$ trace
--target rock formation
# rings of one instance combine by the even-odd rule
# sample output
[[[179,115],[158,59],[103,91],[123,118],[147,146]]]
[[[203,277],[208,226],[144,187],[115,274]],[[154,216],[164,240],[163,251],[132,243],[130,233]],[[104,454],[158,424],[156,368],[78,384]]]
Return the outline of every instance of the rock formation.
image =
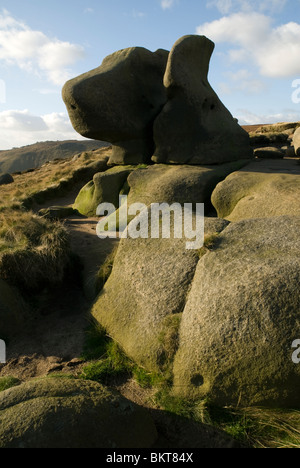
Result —
[[[216,186],[211,198],[213,206],[216,208],[218,215],[231,221],[237,221],[252,218],[270,218],[276,216],[291,215],[300,216],[300,205],[299,201],[300,197],[300,168],[295,160],[254,160],[253,162],[242,169],[231,174],[224,180]]]
[[[152,419],[145,409],[135,404],[95,382],[63,378],[50,378],[46,379],[37,379],[0,393],[0,448],[138,448],[151,447],[157,437],[157,432]]]
[[[214,49],[214,44],[204,36],[185,36],[177,41],[170,53],[164,79],[168,100],[162,111],[154,122],[154,130],[155,152],[152,160],[160,163],[164,162],[178,164],[186,163],[191,164],[217,164],[242,159],[250,158],[252,154],[249,144],[248,134],[243,130],[222,103],[209,84],[207,77],[210,59]]]
[[[85,137],[100,140],[104,138],[113,144],[113,153],[110,159],[110,164],[135,164],[149,161],[153,152],[152,126],[154,120],[167,100],[163,83],[163,76],[168,56],[168,52],[164,50],[159,50],[153,53],[143,48],[135,47],[121,50],[105,58],[101,66],[66,83],[63,89],[63,98],[65,102],[73,125],[76,131]]]
[[[204,36],[191,35],[183,37],[176,42],[170,54],[164,50],[159,50],[153,53],[143,48],[138,47],[121,50],[107,57],[101,66],[66,83],[63,89],[63,98],[68,110],[71,121],[76,131],[85,137],[110,141],[113,145],[113,152],[109,162],[114,165],[147,163],[154,162],[176,164],[218,164],[253,157],[248,134],[243,130],[222,103],[209,84],[207,78],[210,59],[215,45]]]

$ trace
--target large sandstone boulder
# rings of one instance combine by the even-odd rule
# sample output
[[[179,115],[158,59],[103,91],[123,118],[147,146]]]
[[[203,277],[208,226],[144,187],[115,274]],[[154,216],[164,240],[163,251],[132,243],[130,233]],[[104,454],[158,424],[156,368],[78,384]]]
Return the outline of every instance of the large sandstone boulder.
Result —
[[[63,89],[63,98],[68,110],[71,121],[76,131],[86,137],[98,140],[104,140],[113,143],[113,153],[110,159],[110,164],[136,164],[150,161],[153,151],[152,129],[154,120],[166,101],[165,90],[163,84],[163,78],[168,56],[168,52],[164,50],[159,50],[153,53],[141,47],[134,47],[121,50],[105,58],[101,66],[66,83]]]
[[[300,270],[300,216],[265,219],[247,220],[229,225],[220,235],[214,249],[202,257],[197,268],[183,313],[180,329],[179,350],[176,355],[174,367],[174,390],[176,394],[190,398],[199,398],[208,397],[213,401],[221,405],[262,405],[282,407],[299,407],[300,366],[292,362],[292,342],[299,337],[299,325],[300,297],[299,292]]]
[[[294,145],[296,155],[300,157],[300,126],[295,132],[293,138],[293,147]]]
[[[139,168],[131,172],[127,180],[128,190],[128,206],[139,203],[149,206],[153,203],[179,203],[183,205],[185,203],[205,203],[209,208],[211,194],[217,184],[221,181],[225,179],[228,174],[241,168],[247,164],[248,160],[243,160],[214,166],[205,166],[177,165],[157,164],[143,168]],[[123,209],[117,211],[116,215],[117,219],[117,227],[126,226],[134,216],[127,216]]]
[[[210,59],[214,49],[214,43],[203,36],[192,35],[182,37],[174,45],[170,53],[164,79],[168,100],[161,112],[154,123],[154,133],[155,151],[152,160],[157,163],[192,164],[218,164],[236,160],[249,158],[253,156],[248,133],[239,126],[237,122],[222,103],[210,85],[207,78]]]
[[[96,382],[76,380],[64,378],[46,378],[29,382],[0,393],[0,448],[134,448],[150,448],[156,440],[157,434],[155,426],[147,411],[124,398],[110,391]]]
[[[73,208],[83,215],[88,216],[95,216],[99,204],[104,203],[112,203],[115,207],[119,207],[119,194],[126,181],[128,176],[137,166],[116,166],[104,172],[95,174],[92,181],[91,181],[82,188],[77,197],[73,206]]]
[[[212,203],[216,209],[219,216],[227,219],[231,221],[237,221],[249,218],[258,218],[288,215],[300,215],[300,168],[295,160],[256,160],[237,172],[231,173],[226,179],[218,184],[212,194]]]
[[[186,250],[186,237],[174,238],[174,226],[171,222],[171,238],[122,238],[115,258],[112,273],[95,303],[92,313],[95,318],[122,347],[128,355],[141,365],[152,371],[167,370],[176,352],[178,330],[187,295],[191,285],[199,258],[199,250]],[[205,218],[204,230],[207,236],[221,231],[228,224],[224,221],[216,218]],[[153,226],[149,219],[149,227]]]

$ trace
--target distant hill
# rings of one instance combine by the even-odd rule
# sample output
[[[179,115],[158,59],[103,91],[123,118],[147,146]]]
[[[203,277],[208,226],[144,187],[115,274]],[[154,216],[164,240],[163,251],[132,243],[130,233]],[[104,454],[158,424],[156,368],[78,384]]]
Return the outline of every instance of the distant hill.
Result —
[[[110,145],[108,143],[94,140],[81,141],[73,140],[69,141],[53,141],[41,142],[31,145],[19,148],[15,148],[11,150],[0,151],[0,173],[9,173],[22,172],[30,169],[34,169],[42,166],[45,162],[57,159],[62,159],[69,158],[76,154],[86,151],[89,151]]]

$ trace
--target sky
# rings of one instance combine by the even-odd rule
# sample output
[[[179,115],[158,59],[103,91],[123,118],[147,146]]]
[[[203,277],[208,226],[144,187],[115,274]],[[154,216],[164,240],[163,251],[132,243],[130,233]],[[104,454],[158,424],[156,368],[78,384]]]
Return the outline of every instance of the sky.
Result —
[[[161,48],[170,50],[179,37],[191,34],[205,35],[215,43],[215,49],[210,63],[209,82],[225,105],[241,125],[300,120],[300,0],[58,0],[0,0],[0,150],[32,144],[38,141],[77,139],[83,139],[72,128],[61,95],[61,89],[67,80],[99,66],[107,55],[126,47],[141,46],[153,51]]]

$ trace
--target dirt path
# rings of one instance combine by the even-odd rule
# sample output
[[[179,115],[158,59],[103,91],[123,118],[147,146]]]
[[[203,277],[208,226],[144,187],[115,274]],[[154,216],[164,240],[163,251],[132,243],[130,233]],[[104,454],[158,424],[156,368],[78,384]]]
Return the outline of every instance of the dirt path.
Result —
[[[0,377],[7,376],[14,376],[22,381],[56,372],[78,373],[82,365],[79,359],[83,347],[86,329],[90,324],[90,318],[89,314],[95,295],[95,276],[100,267],[110,253],[119,242],[118,238],[99,239],[96,233],[98,218],[87,218],[79,216],[72,216],[63,221],[70,234],[71,248],[74,254],[78,255],[81,262],[83,285],[76,280],[72,279],[59,288],[42,290],[33,300],[32,308],[35,316],[31,317],[21,336],[17,336],[7,343],[7,363],[0,366]],[[78,187],[66,196],[35,207],[34,211],[51,206],[72,206],[78,192]],[[74,277],[80,277],[79,272],[75,272]]]

